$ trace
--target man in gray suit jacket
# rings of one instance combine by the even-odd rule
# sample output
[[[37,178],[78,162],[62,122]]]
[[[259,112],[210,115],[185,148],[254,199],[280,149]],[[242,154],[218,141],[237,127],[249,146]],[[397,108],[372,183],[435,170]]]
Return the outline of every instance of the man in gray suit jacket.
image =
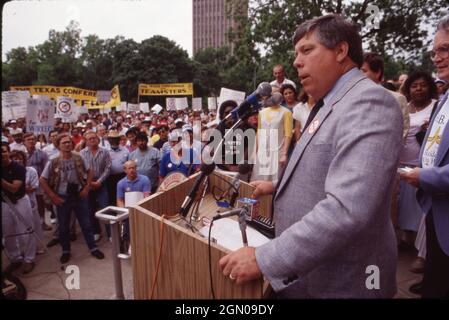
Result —
[[[255,196],[274,192],[274,217],[276,224],[276,238],[263,246],[242,248],[223,257],[219,262],[224,274],[240,284],[264,276],[280,298],[392,298],[396,292],[396,273],[397,253],[395,236],[390,217],[391,190],[397,166],[402,143],[403,120],[399,106],[391,94],[367,78],[359,69],[363,62],[363,55],[361,41],[357,26],[338,15],[327,15],[304,22],[296,31],[293,40],[296,57],[294,63],[304,90],[317,101],[321,101],[314,109],[322,105],[317,114],[309,117],[310,124],[303,129],[303,133],[294,150],[276,191],[272,184],[265,182],[255,182]]]

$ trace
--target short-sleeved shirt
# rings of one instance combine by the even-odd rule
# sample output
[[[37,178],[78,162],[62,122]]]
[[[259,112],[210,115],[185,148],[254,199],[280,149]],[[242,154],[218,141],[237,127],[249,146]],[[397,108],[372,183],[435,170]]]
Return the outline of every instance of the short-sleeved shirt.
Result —
[[[28,154],[28,152],[25,146],[21,143],[18,143],[14,142],[10,144],[10,149],[11,151],[15,150],[22,151],[27,154]]]
[[[121,146],[116,149],[109,148],[108,151],[110,155],[112,164],[111,166],[111,170],[110,174],[113,175],[119,174],[124,172],[124,167],[123,167],[125,162],[128,161],[129,155],[129,151],[124,147],[121,147]]]
[[[76,172],[75,161],[73,157],[70,159],[60,159],[61,162],[59,167],[60,173],[60,180],[59,184],[54,191],[61,195],[66,195],[67,187],[68,183],[79,184],[81,189],[81,184],[78,180],[78,177]],[[44,169],[41,176],[47,180],[48,180],[52,174],[56,174],[53,169],[53,164],[55,160],[53,161],[49,161]],[[86,173],[88,167],[88,164],[84,158],[82,158],[83,168],[83,172]]]
[[[111,158],[109,152],[105,149],[101,147],[98,148],[95,156],[90,149],[87,147],[80,151],[80,155],[89,165],[89,167],[92,171],[93,180],[96,181],[98,180],[100,183],[104,183],[110,173],[111,165]]]
[[[125,177],[118,182],[117,187],[117,199],[124,199],[125,197],[125,192],[150,192],[151,188],[150,180],[146,176],[139,174],[138,174],[135,180],[131,181],[126,177]]]
[[[53,144],[49,144],[42,149],[47,155],[50,160],[58,156],[59,156],[59,151]]]
[[[17,192],[13,193],[5,189],[2,190],[11,202],[15,203],[25,195],[26,170],[27,169],[15,161],[11,161],[9,165],[5,167],[2,167],[2,179],[3,179],[12,184],[14,180],[20,180],[22,183],[21,187],[19,188]],[[5,202],[3,198],[2,196],[2,201]]]
[[[290,79],[284,78],[284,81],[282,83],[278,83],[277,80],[275,80],[271,82],[270,83],[271,86],[276,88],[279,89],[285,84],[289,84],[293,86],[296,90],[296,84],[292,81]]]
[[[28,153],[27,167],[28,166],[32,166],[37,172],[39,176],[42,172],[45,166],[48,161],[48,157],[47,153],[41,150],[37,149],[36,149],[31,152]]]
[[[129,160],[134,160],[136,164],[138,174],[146,175],[150,180],[152,186],[157,186],[158,182],[159,172],[160,152],[157,148],[149,147],[145,152],[141,152],[138,148],[129,155]]]

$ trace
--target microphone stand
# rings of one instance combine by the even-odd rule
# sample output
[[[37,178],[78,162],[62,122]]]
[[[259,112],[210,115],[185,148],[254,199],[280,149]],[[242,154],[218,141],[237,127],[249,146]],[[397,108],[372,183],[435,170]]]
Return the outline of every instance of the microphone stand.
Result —
[[[212,163],[216,163],[217,158],[223,154],[221,152],[217,152],[217,150],[221,150],[222,147],[227,138],[233,133],[235,129],[239,127],[243,122],[250,114],[250,110],[249,109],[246,113],[242,114],[232,126],[230,129],[226,130],[224,127],[225,120],[228,118],[221,120],[217,127],[220,132],[224,132],[224,136],[223,137],[217,146],[217,148],[214,148],[214,153],[212,157]],[[196,228],[192,225],[190,221],[188,221],[192,219],[184,219],[186,223],[186,227],[190,228],[193,232]],[[202,198],[204,195],[205,191],[203,191],[203,193]],[[233,117],[237,117],[236,113]],[[199,205],[201,205],[203,201],[201,201]],[[245,222],[245,229],[246,227],[246,220]],[[246,237],[246,233],[245,231],[245,235]]]
[[[210,227],[212,227],[213,223],[213,221],[232,216],[238,215],[238,217],[239,227],[241,231],[243,244],[245,247],[249,245],[248,244],[246,229],[247,224],[246,223],[246,216],[248,213],[248,209],[245,205],[243,207],[232,210],[227,211],[217,215],[213,217],[212,222]]]

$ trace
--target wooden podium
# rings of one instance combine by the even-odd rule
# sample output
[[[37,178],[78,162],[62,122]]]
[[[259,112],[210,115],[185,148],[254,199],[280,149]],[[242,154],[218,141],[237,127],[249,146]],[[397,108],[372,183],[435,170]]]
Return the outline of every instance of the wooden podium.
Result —
[[[135,206],[129,209],[132,256],[132,263],[134,290],[134,299],[150,299],[154,287],[152,299],[212,299],[209,271],[209,256],[208,239],[186,227],[185,222],[176,215],[199,173],[178,185],[162,193],[157,193],[141,201]],[[237,285],[228,278],[224,277],[218,265],[219,259],[227,254],[230,250],[211,242],[211,254],[213,286],[216,299],[259,299],[264,297],[267,291],[268,285],[261,280],[256,280],[245,285]],[[209,176],[209,187],[198,215],[212,217],[216,212],[217,207],[211,191],[221,192],[227,189],[229,185],[223,179],[230,182],[232,178],[215,171]],[[260,200],[260,213],[271,218],[271,196],[266,196]],[[239,193],[239,197],[250,197],[254,188],[247,183],[241,182]],[[198,229],[203,228],[202,221],[191,222]],[[160,254],[160,261],[155,286],[153,284]],[[162,234],[162,251],[161,248],[161,232]]]

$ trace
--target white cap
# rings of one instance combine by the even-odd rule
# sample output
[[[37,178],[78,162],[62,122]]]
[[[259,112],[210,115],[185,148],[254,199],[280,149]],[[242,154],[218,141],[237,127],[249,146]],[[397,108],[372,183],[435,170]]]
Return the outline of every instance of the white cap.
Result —
[[[176,124],[182,122],[184,122],[182,119],[178,118],[173,122]]]
[[[13,119],[12,120],[11,119],[9,123],[11,124],[14,123],[17,123],[17,121]]]

